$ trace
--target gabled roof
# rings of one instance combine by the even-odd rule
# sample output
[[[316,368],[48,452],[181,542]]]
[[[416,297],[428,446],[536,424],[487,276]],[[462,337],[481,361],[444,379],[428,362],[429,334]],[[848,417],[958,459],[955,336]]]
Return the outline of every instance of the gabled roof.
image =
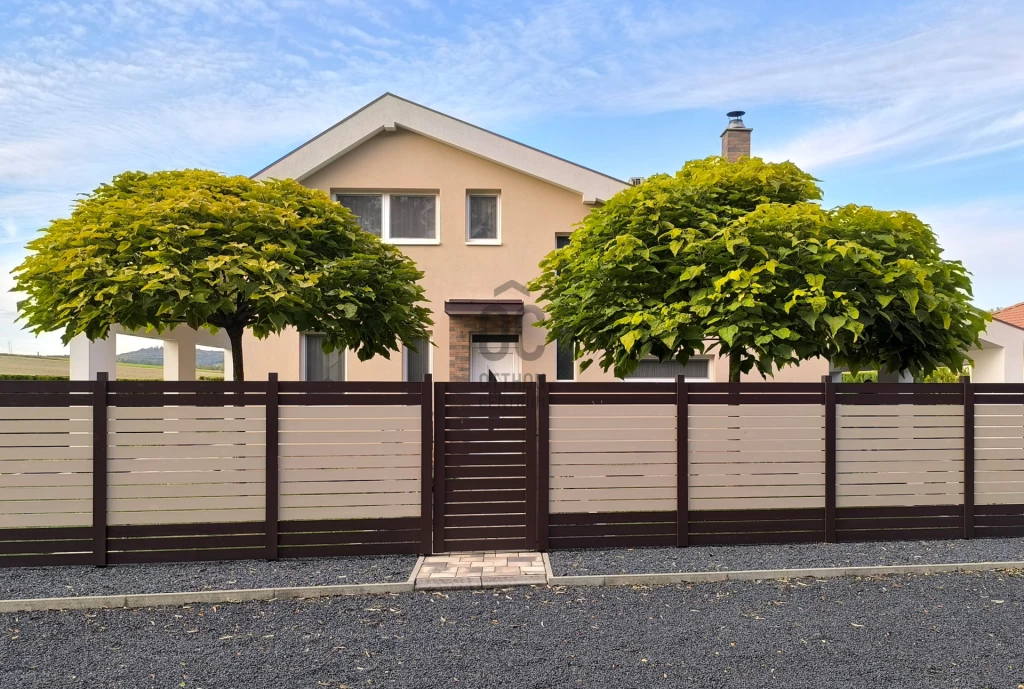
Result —
[[[252,179],[292,178],[300,181],[331,163],[381,132],[403,128],[582,195],[584,204],[606,200],[627,186],[626,182],[573,163],[386,92],[380,97],[255,174]]]
[[[995,312],[992,314],[995,319],[1024,330],[1024,301],[1017,304]]]

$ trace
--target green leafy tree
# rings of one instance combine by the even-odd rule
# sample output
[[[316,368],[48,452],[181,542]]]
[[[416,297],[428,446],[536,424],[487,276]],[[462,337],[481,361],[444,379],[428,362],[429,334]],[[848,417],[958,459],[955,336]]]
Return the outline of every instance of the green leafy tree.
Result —
[[[130,172],[119,175],[76,203],[70,218],[55,220],[27,246],[32,252],[16,270],[15,290],[28,295],[17,305],[28,328],[37,333],[62,330],[65,344],[81,332],[93,340],[104,338],[112,324],[160,332],[181,324],[214,332],[224,328],[232,344],[235,380],[243,380],[242,334],[248,327],[260,339],[291,325],[300,330],[324,333],[325,351],[349,347],[362,361],[426,338],[431,312],[423,304],[422,272],[396,248],[361,230],[353,215],[322,192],[289,180],[259,181],[202,170],[151,173]]]
[[[674,176],[662,174],[623,191],[592,212],[578,226],[569,245],[548,255],[541,263],[542,274],[529,285],[546,304],[547,317],[536,325],[549,328],[548,340],[573,341],[584,369],[595,361],[621,377],[631,373],[645,356],[685,362],[693,355],[713,347],[729,359],[730,381],[756,368],[764,377],[785,366],[819,356],[851,369],[878,368],[924,376],[941,365],[959,371],[988,317],[970,304],[971,286],[968,274],[960,262],[944,260],[933,232],[913,214],[852,205],[826,210],[812,202],[822,197],[815,180],[792,163],[770,164],[756,158],[733,163],[714,157],[688,163]]]

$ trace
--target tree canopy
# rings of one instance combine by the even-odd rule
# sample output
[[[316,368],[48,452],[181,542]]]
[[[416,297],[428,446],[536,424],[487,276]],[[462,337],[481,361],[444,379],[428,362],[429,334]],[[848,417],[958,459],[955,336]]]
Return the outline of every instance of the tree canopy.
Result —
[[[93,340],[104,338],[113,323],[130,330],[152,329],[159,333],[177,325],[226,331],[232,343],[235,378],[243,379],[242,333],[249,327],[259,339],[288,327],[324,334],[325,350],[351,348],[362,361],[427,337],[426,327],[432,323],[419,280],[424,274],[395,247],[362,230],[351,213],[321,191],[310,189],[292,180],[259,181],[202,170],[145,173],[127,171],[77,202],[70,217],[53,221],[28,247],[32,252],[15,271],[15,289],[28,297],[19,303],[20,317],[34,333],[62,330],[65,344],[81,332]]]
[[[971,282],[961,262],[944,260],[934,233],[912,213],[849,205],[827,210],[813,202],[822,197],[815,179],[790,162],[775,164],[749,157],[734,163],[715,157],[688,163],[675,175],[660,174],[625,190],[589,214],[574,231],[569,245],[548,255],[530,289],[539,292],[548,316],[536,325],[549,328],[548,340],[572,341],[583,370],[595,360],[621,378],[631,373],[645,356],[682,362],[713,347],[730,360],[730,381],[754,369],[768,377],[782,367],[818,356],[852,369],[877,368],[923,376],[942,366],[959,371],[989,318],[970,304]]]

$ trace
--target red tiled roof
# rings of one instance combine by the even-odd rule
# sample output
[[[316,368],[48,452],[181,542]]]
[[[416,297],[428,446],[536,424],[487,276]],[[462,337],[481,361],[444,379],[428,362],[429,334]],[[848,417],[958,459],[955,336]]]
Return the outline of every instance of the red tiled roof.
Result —
[[[1014,326],[1020,328],[1024,329],[1024,301],[1015,305],[1000,310],[993,313],[993,318]]]

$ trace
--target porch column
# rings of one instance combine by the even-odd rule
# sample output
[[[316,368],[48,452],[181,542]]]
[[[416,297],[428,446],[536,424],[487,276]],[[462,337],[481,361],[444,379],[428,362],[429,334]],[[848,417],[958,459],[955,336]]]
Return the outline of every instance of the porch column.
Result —
[[[223,349],[224,365],[224,380],[229,381],[234,380],[233,375],[233,357],[232,350],[228,349]]]
[[[116,380],[116,344],[115,335],[110,335],[105,339],[92,342],[84,333],[74,337],[70,343],[70,380],[96,380],[98,372],[107,372],[111,380]]]
[[[196,346],[194,341],[164,340],[163,345],[164,352],[163,377],[165,381],[173,380],[194,381],[196,377]]]

